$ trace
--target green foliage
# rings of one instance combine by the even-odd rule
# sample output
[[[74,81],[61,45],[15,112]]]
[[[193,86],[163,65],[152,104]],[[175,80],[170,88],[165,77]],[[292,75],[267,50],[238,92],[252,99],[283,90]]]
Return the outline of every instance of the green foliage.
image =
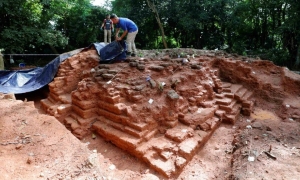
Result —
[[[259,56],[263,54],[264,58],[268,58],[278,64],[287,66],[291,68],[299,58],[300,34],[300,4],[298,0],[282,0],[264,1],[242,0],[166,0],[162,1],[152,0],[164,30],[165,38],[168,48],[191,47],[202,49],[225,49],[229,52],[247,55],[251,52]],[[136,38],[136,44],[139,49],[163,49],[162,34],[157,22],[157,15],[149,7],[146,0],[115,0],[111,2],[111,11],[102,7],[93,7],[89,0],[14,0],[13,4],[10,0],[0,0],[0,49],[4,49],[6,53],[24,53],[63,52],[87,46],[95,42],[102,42],[103,32],[99,31],[102,21],[107,13],[115,13],[121,17],[126,17],[134,21],[139,26],[139,32]]]

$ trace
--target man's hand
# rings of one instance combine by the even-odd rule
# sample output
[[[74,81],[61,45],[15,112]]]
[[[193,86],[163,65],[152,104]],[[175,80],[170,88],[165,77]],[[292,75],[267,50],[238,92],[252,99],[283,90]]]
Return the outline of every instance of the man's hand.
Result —
[[[122,39],[121,37],[116,36],[116,40],[119,41],[123,40]]]

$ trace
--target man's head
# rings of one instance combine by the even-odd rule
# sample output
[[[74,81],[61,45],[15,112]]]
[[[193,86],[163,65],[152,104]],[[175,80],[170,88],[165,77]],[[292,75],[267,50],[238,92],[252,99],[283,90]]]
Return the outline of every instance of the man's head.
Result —
[[[110,19],[110,15],[108,13],[106,16],[106,19]]]
[[[114,24],[117,24],[119,21],[119,19],[116,14],[112,14],[110,17],[110,18]]]

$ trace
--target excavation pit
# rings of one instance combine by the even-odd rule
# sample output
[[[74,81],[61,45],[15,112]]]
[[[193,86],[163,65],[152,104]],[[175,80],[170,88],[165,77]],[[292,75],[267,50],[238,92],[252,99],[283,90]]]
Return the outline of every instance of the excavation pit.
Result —
[[[43,95],[39,105],[48,114],[54,117],[79,139],[83,140],[88,137],[99,136],[144,162],[151,168],[168,178],[178,177],[185,168],[202,149],[222,123],[226,125],[234,126],[238,120],[250,117],[256,107],[260,107],[262,101],[271,103],[270,107],[277,107],[277,115],[282,119],[293,117],[298,122],[300,104],[290,103],[291,97],[298,98],[296,94],[300,93],[300,83],[299,76],[282,67],[279,67],[268,61],[235,57],[219,51],[211,51],[182,49],[191,57],[178,58],[172,57],[172,50],[164,50],[159,57],[150,56],[129,58],[124,62],[113,64],[99,64],[99,57],[95,49],[87,49],[65,60],[61,65],[55,78],[49,85],[49,92]],[[287,108],[286,104],[291,104],[294,108]],[[188,62],[182,61],[187,58]]]

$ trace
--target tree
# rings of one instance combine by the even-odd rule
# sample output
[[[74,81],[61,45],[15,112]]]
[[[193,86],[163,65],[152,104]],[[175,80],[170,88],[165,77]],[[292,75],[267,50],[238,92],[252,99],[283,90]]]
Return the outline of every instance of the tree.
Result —
[[[156,18],[158,24],[161,31],[162,36],[162,40],[165,48],[168,48],[167,45],[165,38],[165,35],[163,26],[160,20],[160,18],[157,10],[154,3],[152,2],[149,1],[151,0],[147,0],[147,3],[149,7],[153,12],[155,14],[155,18]]]
[[[67,44],[67,38],[59,31],[50,28],[51,26],[50,22],[43,22],[43,4],[38,0],[33,0],[29,1],[25,0],[15,0],[14,3],[9,2],[9,0],[2,0],[0,4],[0,37],[1,41],[0,44],[0,48],[4,48],[5,52],[14,53],[21,53],[38,52],[42,50],[38,47],[41,47],[45,45],[49,45],[54,47],[63,46]]]

